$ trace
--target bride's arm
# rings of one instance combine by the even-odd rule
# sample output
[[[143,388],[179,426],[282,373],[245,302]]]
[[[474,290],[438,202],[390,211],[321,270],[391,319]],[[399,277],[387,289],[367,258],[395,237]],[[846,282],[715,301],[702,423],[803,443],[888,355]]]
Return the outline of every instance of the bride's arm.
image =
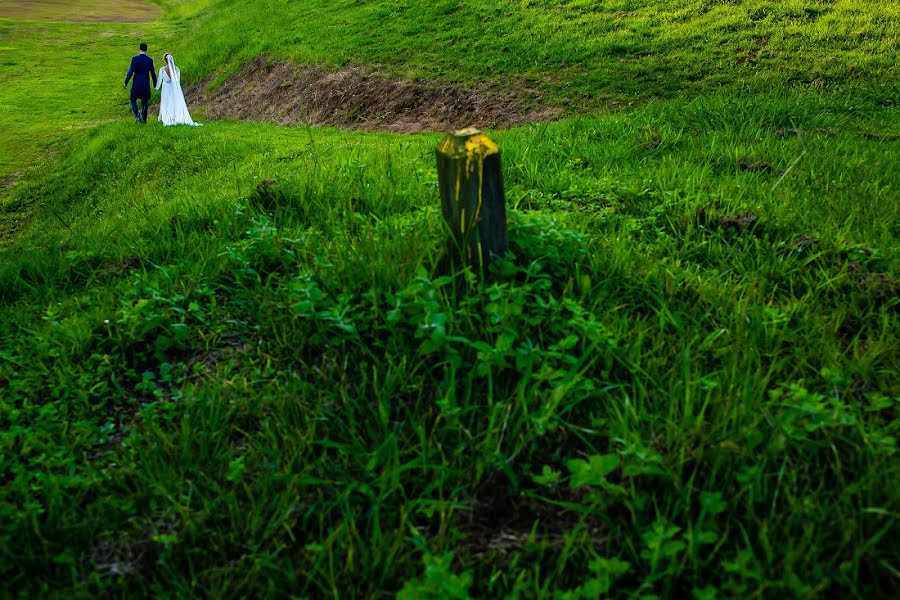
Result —
[[[159,76],[157,80],[155,88],[156,90],[160,90],[163,83],[164,75],[164,71],[160,71]]]

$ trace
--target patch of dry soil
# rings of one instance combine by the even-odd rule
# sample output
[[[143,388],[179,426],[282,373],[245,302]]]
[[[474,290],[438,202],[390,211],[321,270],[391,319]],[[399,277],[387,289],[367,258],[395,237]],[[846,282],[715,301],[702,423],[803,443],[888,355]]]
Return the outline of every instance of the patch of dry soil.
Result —
[[[157,18],[160,13],[159,8],[143,0],[0,0],[0,19],[64,22],[107,22],[130,23],[148,22]]]
[[[281,124],[307,124],[340,126],[349,128],[414,133],[422,131],[443,131],[472,126],[483,128],[502,128],[528,122],[543,121],[559,117],[562,109],[538,106],[536,101],[525,101],[528,95],[537,96],[537,91],[525,89],[509,91],[469,90],[454,85],[415,81],[376,74],[370,67],[351,65],[335,71],[329,71],[319,66],[297,67],[287,62],[272,62],[260,56],[222,86],[212,91],[203,83],[185,88],[188,103],[203,106],[208,117],[277,122]]]

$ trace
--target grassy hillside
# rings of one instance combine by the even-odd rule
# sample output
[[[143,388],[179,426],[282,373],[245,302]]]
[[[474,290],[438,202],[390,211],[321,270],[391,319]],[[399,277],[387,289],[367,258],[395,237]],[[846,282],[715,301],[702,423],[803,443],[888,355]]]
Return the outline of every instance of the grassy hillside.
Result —
[[[162,21],[140,25],[0,21],[4,48],[15,48],[0,68],[0,124],[5,174],[20,173],[0,198],[0,480],[0,574],[4,596],[116,595],[463,598],[724,597],[888,597],[897,586],[899,297],[900,111],[889,77],[898,23],[893,3],[601,3],[485,3],[345,2],[223,2],[161,3]],[[190,78],[225,77],[258,53],[305,63],[383,62],[395,74],[468,82],[490,70],[500,86],[536,78],[552,103],[592,90],[635,107],[491,133],[503,149],[512,252],[482,279],[446,270],[433,151],[440,138],[213,121],[196,130],[133,125],[119,79],[137,37],[149,39],[156,54],[172,47]],[[760,60],[744,80],[726,55],[758,26],[801,51]],[[616,18],[660,32],[624,42],[649,53],[656,82],[606,54]],[[87,76],[80,60],[44,61],[49,40],[97,58]],[[821,64],[829,85],[791,84],[792,69]],[[513,51],[489,70],[487,46],[502,37]],[[465,23],[476,41],[467,51],[444,40]],[[705,60],[705,75],[689,81],[684,70]],[[570,57],[571,70],[545,60],[555,52]],[[450,51],[428,53],[435,37]]]
[[[484,0],[480,2],[399,0],[363,3],[356,0],[278,0],[262,3],[220,0],[189,25],[190,34],[180,40],[181,56],[195,77],[218,72],[227,73],[261,53],[298,62],[339,66],[354,62],[382,65],[384,69],[410,77],[465,82],[485,80],[499,86],[524,88],[545,97],[547,103],[575,108],[615,106],[641,100],[724,89],[769,90],[773,87],[810,87],[830,93],[873,88],[883,98],[898,102],[897,42],[900,37],[900,5],[882,0],[731,0]]]

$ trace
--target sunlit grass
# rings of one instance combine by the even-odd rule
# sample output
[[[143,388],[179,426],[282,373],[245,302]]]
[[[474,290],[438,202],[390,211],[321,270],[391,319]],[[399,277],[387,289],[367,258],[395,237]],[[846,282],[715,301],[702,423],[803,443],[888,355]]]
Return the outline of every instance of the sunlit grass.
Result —
[[[166,23],[139,26],[0,23],[2,54],[0,97],[3,173],[23,173],[0,202],[0,558],[3,592],[43,597],[125,595],[461,598],[466,597],[888,597],[897,584],[899,329],[897,114],[894,92],[875,76],[883,60],[828,87],[784,84],[785,70],[761,63],[755,84],[682,88],[678,73],[660,83],[657,102],[620,86],[615,93],[637,102],[631,109],[490,133],[502,148],[512,252],[482,279],[451,270],[441,258],[445,243],[434,168],[436,135],[413,136],[209,121],[202,128],[136,127],[118,76],[138,38],[175,49],[194,78],[278,46],[298,60],[384,60],[405,49],[396,70],[466,79],[486,53],[420,54],[431,34],[413,27],[413,12],[471,18],[478,36],[496,25],[513,38],[564,19],[578,35],[565,52],[603,42],[595,3],[509,2],[489,21],[490,3],[271,3],[270,28],[249,39],[259,16],[233,2],[166,4]],[[820,3],[674,3],[665,19],[703,29],[703,49],[743,27],[734,15],[769,9],[757,23],[820,7]],[[864,31],[874,49],[887,45],[896,24],[859,8],[869,3],[834,3],[808,21],[842,20],[801,56],[821,62],[847,31]],[[314,28],[345,31],[388,9],[395,11],[368,38],[303,38]],[[603,12],[649,28],[656,18],[646,3],[601,3]],[[50,43],[99,56],[96,73],[71,56],[44,63]],[[595,85],[575,68],[560,72],[553,98]],[[524,59],[567,43],[550,35]],[[192,28],[205,57],[187,52],[192,35],[166,36]],[[850,55],[838,53],[832,72],[845,72]],[[511,59],[495,77],[524,73]],[[675,43],[664,47],[674,66],[683,60]],[[242,30],[221,8],[249,18]]]

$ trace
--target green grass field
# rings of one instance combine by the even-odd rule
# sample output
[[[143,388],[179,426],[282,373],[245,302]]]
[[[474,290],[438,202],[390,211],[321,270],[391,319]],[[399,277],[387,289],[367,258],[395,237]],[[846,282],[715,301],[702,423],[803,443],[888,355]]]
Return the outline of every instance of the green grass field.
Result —
[[[0,562],[2,597],[158,596],[344,598],[889,598],[900,583],[898,429],[900,393],[900,96],[897,83],[900,12],[893,1],[542,1],[424,2],[160,0],[155,21],[128,23],[110,2],[84,5],[96,22],[81,22],[59,3],[43,2],[28,15],[0,0]],[[447,270],[434,153],[440,134],[405,135],[205,119],[203,107],[191,107],[203,128],[136,127],[121,82],[139,40],[176,55],[187,80],[220,86],[257,55],[332,68],[358,63],[408,79],[528,91],[533,101],[564,110],[561,120],[489,133],[503,150],[511,252],[483,277]]]

